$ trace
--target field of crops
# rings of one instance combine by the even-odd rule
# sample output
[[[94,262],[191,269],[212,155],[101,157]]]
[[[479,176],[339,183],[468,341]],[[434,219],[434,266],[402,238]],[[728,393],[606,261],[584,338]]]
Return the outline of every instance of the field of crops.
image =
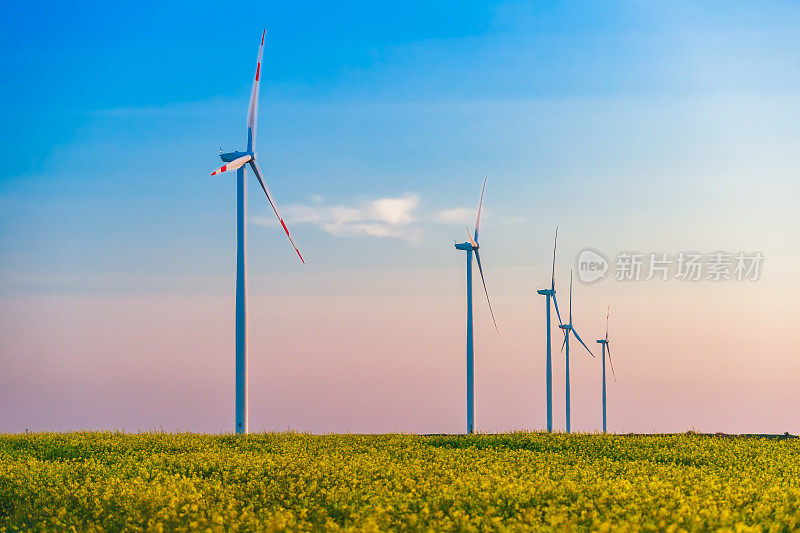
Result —
[[[343,435],[260,434],[243,437],[202,435],[76,433],[56,434],[0,435],[0,530],[167,530],[431,530],[436,531],[509,530],[733,530],[790,531],[800,529],[800,440],[729,439],[695,435],[660,436],[551,435],[530,433],[484,436]]]

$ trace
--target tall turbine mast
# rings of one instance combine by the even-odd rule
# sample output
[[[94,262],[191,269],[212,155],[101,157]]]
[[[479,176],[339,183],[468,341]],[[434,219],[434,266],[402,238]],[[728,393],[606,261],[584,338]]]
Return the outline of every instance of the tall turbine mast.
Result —
[[[613,363],[611,360],[610,349],[610,344],[608,338],[608,326],[610,311],[610,306],[609,304],[607,311],[605,338],[596,340],[596,342],[601,344],[602,348],[602,421],[603,433],[607,433],[607,415],[606,392],[606,367],[605,363],[606,357],[606,353],[608,353],[609,362],[611,366],[612,374],[615,384],[617,383],[614,370]]]
[[[553,428],[552,409],[552,368],[551,345],[551,317],[550,313],[551,305],[551,299],[557,315],[559,326],[561,326],[562,322],[556,298],[556,293],[554,279],[557,243],[558,227],[556,227],[554,240],[553,257],[551,279],[551,285],[549,289],[542,289],[537,291],[538,294],[546,296],[546,403],[547,431],[551,433]]]
[[[571,403],[570,380],[570,359],[569,340],[571,333],[589,353],[593,357],[595,356],[583,341],[574,327],[572,317],[572,287],[573,283],[572,274],[570,270],[569,316],[569,323],[558,326],[564,330],[565,335],[562,350],[566,347],[565,358],[566,370],[565,375],[566,383],[565,390],[566,412],[566,432],[571,433]]]
[[[237,245],[235,349],[235,433],[240,434],[249,433],[248,386],[248,346],[247,342],[246,263],[245,217],[246,197],[245,165],[249,164],[296,253],[304,264],[303,258],[293,240],[273,198],[263,179],[256,161],[255,147],[259,89],[260,85],[260,74],[265,34],[264,30],[261,41],[247,116],[247,150],[219,154],[220,158],[225,164],[210,174],[213,175],[232,170],[237,170]]]

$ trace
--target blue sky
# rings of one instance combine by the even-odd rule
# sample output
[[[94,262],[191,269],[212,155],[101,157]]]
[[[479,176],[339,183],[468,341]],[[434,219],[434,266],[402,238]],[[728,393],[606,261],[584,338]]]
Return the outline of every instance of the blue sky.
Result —
[[[332,299],[328,311],[301,310],[292,324],[314,340],[306,350],[319,350],[326,340],[301,328],[302,322],[329,324],[345,309],[352,314],[376,313],[377,339],[353,329],[364,351],[394,353],[385,344],[399,324],[425,329],[420,338],[462,340],[463,259],[450,246],[472,219],[482,177],[488,176],[483,258],[501,324],[509,323],[502,345],[486,345],[486,352],[536,354],[527,324],[540,320],[534,289],[547,279],[551,233],[558,223],[562,237],[559,279],[566,280],[573,256],[586,245],[605,251],[761,250],[768,264],[757,291],[738,285],[685,287],[645,284],[618,290],[612,282],[585,287],[588,328],[600,329],[606,303],[616,298],[632,343],[650,304],[662,302],[663,312],[643,325],[671,324],[653,336],[674,339],[685,307],[705,303],[704,319],[721,321],[708,345],[724,343],[729,329],[745,330],[745,316],[734,312],[750,305],[788,321],[798,313],[786,295],[797,295],[795,234],[797,230],[800,9],[796,3],[631,2],[597,3],[271,3],[263,5],[143,2],[126,4],[10,5],[0,25],[0,67],[9,75],[0,90],[0,154],[0,310],[9,318],[0,356],[10,363],[40,334],[49,340],[39,348],[44,368],[60,357],[84,368],[120,345],[121,337],[86,346],[72,343],[111,317],[101,309],[134,308],[131,298],[151,297],[144,309],[176,309],[174,329],[193,333],[193,324],[180,321],[186,298],[203,298],[211,316],[233,296],[235,188],[232,175],[208,176],[218,165],[217,151],[244,147],[247,103],[261,29],[267,27],[259,124],[259,163],[309,265],[299,266],[252,179],[248,204],[253,323],[271,332],[272,305]],[[378,415],[361,422],[344,404],[329,426],[312,417],[297,424],[310,430],[436,429],[440,420],[409,417],[396,427]],[[180,409],[165,419],[117,417],[111,410],[81,421],[88,426],[177,426],[188,415]],[[758,385],[772,389],[793,369],[788,344],[767,349],[778,365]],[[211,378],[230,365],[209,355],[206,388],[229,400],[228,381],[218,384]],[[131,326],[153,337],[147,353],[162,351],[164,325],[142,321]],[[724,350],[700,348],[688,342],[677,349],[704,355],[709,372],[725,360]],[[454,313],[417,324],[415,313],[433,299]],[[45,428],[49,422],[24,397],[14,410]],[[402,392],[415,385],[393,383],[377,369],[367,379]],[[49,380],[8,374],[33,391],[53,385]],[[216,420],[191,426],[208,431],[226,427],[227,403]],[[499,409],[490,419],[495,428],[519,427]],[[625,428],[643,429],[644,414],[631,410]],[[463,368],[457,366],[452,387],[460,407]],[[265,427],[280,427],[265,409],[253,415]],[[690,411],[675,413],[665,427],[680,429]],[[169,379],[174,369],[154,365],[152,378]],[[648,343],[629,346],[630,368]],[[752,418],[726,420],[727,427],[752,427]],[[462,347],[449,342],[442,345],[458,363]],[[331,402],[338,388],[316,383]],[[627,390],[629,404],[641,402],[642,391]],[[502,387],[500,377],[482,393],[489,397]],[[713,386],[724,391],[733,385],[717,375]],[[270,344],[252,348],[269,362]],[[531,364],[530,380],[540,386],[539,367]],[[200,334],[192,351],[214,343]],[[711,403],[707,414],[710,425],[721,411]],[[125,358],[142,357],[129,341]],[[307,368],[301,356],[287,372]],[[762,342],[753,332],[740,346]],[[419,357],[440,357],[422,345]],[[497,363],[511,373],[518,360]],[[63,389],[73,391],[82,382],[77,378]],[[46,324],[39,317],[61,308]],[[228,330],[215,331],[223,347]]]
[[[763,113],[785,114],[800,76],[791,46],[798,14],[790,3],[757,8],[743,4],[719,12],[713,4],[671,4],[545,5],[515,2],[490,4],[348,4],[344,6],[305,4],[230,7],[232,13],[247,13],[245,22],[222,23],[216,6],[143,4],[58,7],[13,6],[3,36],[5,70],[14,72],[16,82],[3,87],[5,167],[1,184],[8,206],[7,256],[12,273],[30,258],[36,270],[59,267],[42,254],[52,243],[71,276],[84,274],[85,247],[100,247],[98,268],[123,270],[132,262],[139,273],[186,270],[173,251],[184,250],[183,258],[202,264],[209,231],[222,238],[221,224],[231,207],[219,201],[225,179],[211,181],[203,174],[215,165],[215,149],[239,146],[259,28],[268,27],[259,151],[280,205],[307,203],[313,194],[336,204],[413,192],[428,209],[471,206],[482,175],[491,175],[490,198],[515,220],[551,208],[542,196],[563,184],[584,190],[617,181],[623,199],[638,203],[643,181],[691,179],[683,167],[664,172],[664,166],[698,159],[697,147],[709,138],[736,152],[754,126],[794,136],[794,128]],[[298,227],[311,258],[327,240]],[[137,239],[158,233],[145,251],[136,248]],[[163,257],[142,272],[139,263],[155,253]],[[635,151],[638,164],[619,164]],[[264,203],[257,198],[251,215]]]

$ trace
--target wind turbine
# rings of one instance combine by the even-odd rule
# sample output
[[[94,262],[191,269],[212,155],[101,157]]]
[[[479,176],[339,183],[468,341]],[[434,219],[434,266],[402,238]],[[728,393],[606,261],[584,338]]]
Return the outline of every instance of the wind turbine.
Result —
[[[556,293],[554,279],[558,228],[556,227],[554,243],[552,272],[551,279],[551,287],[548,289],[542,289],[537,291],[538,294],[546,296],[546,394],[547,416],[547,431],[552,432],[553,423],[552,420],[552,369],[551,346],[551,322],[550,307],[551,298],[558,318],[559,326],[561,326],[562,322],[556,299]]]
[[[572,322],[572,271],[570,271],[570,287],[569,310],[569,323],[558,326],[564,330],[565,336],[562,346],[562,350],[566,347],[565,357],[566,367],[566,432],[570,434],[571,428],[571,414],[570,391],[570,361],[569,340],[570,334],[573,334],[589,353],[593,357],[595,356],[588,347],[582,340]]]
[[[603,433],[607,433],[607,421],[606,398],[606,364],[605,366],[606,353],[608,353],[608,357],[612,372],[615,384],[617,383],[610,352],[610,344],[608,338],[608,323],[610,311],[610,304],[607,311],[607,316],[605,338],[596,340],[596,342],[602,344],[602,407]]]
[[[474,239],[467,230],[469,241],[455,244],[455,249],[466,251],[467,323],[467,345],[466,349],[467,367],[467,434],[474,434],[474,365],[472,301],[472,256],[474,251],[489,308],[495,328],[499,335],[499,330],[496,323],[486,287],[484,276],[480,259],[478,239],[480,218],[485,190],[486,180],[484,180],[477,215],[474,231]]]
[[[259,89],[260,83],[260,73],[265,33],[264,29],[259,49],[257,63],[247,116],[247,150],[219,154],[220,159],[226,164],[210,174],[213,175],[232,170],[237,170],[237,264],[236,287],[235,378],[235,430],[237,434],[249,433],[248,388],[248,368],[246,284],[245,225],[245,195],[246,191],[245,172],[245,165],[249,164],[292,245],[303,263],[303,259],[293,240],[272,196],[264,182],[256,160],[255,147]]]

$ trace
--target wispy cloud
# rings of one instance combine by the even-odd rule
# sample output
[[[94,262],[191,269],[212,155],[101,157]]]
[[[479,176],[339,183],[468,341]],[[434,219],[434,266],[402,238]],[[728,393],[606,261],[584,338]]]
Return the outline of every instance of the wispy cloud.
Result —
[[[460,224],[458,225],[468,224],[475,218],[475,210],[473,209],[462,207],[444,209],[434,212],[433,221],[444,224]]]
[[[331,235],[339,237],[353,237],[362,236],[399,239],[413,244],[422,240],[423,226],[433,224],[449,225],[462,227],[474,224],[475,208],[461,207],[450,207],[434,209],[420,209],[420,197],[413,193],[406,193],[395,197],[384,197],[361,201],[351,205],[327,205],[321,195],[311,195],[309,204],[293,204],[286,207],[283,211],[287,224],[291,227],[305,224],[315,226]],[[265,226],[274,226],[278,224],[273,216],[251,217],[250,223]],[[505,224],[517,222],[519,220],[504,217],[494,223]],[[489,214],[484,210],[484,221]]]
[[[412,224],[417,221],[415,212],[419,204],[419,197],[415,194],[407,193],[398,197],[386,197],[362,202],[354,206],[338,205],[325,205],[322,197],[318,195],[312,196],[312,205],[294,204],[285,208],[285,219],[289,225],[311,224],[334,236],[354,236],[363,235],[375,237],[395,238],[412,242],[419,240],[419,230]],[[267,217],[251,218],[254,224],[274,226],[274,221]]]

